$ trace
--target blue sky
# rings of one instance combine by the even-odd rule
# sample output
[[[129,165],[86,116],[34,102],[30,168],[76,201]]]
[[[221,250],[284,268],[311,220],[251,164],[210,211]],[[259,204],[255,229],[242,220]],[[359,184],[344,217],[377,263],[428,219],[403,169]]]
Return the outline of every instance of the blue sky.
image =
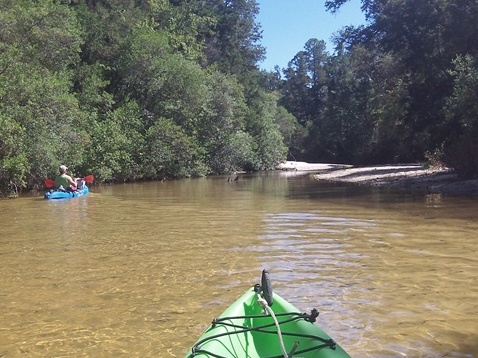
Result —
[[[311,38],[315,38],[326,41],[328,52],[333,53],[333,47],[330,39],[333,33],[345,26],[350,25],[356,26],[365,23],[364,15],[360,12],[360,0],[351,0],[342,6],[335,15],[325,11],[324,0],[257,0],[260,10],[256,18],[256,22],[260,23],[263,37],[261,43],[266,49],[266,60],[259,64],[260,68],[266,70],[273,70],[276,64],[282,69],[286,67],[288,62],[300,51],[304,48],[305,43]]]

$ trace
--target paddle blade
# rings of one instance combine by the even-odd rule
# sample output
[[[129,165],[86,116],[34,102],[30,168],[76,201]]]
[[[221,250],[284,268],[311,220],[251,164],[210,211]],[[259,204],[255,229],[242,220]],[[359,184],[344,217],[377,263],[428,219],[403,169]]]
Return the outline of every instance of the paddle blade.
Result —
[[[46,179],[44,183],[47,188],[53,188],[55,185],[55,181],[51,179]]]
[[[92,175],[88,175],[83,178],[86,183],[90,183],[90,184],[94,182],[94,176]]]

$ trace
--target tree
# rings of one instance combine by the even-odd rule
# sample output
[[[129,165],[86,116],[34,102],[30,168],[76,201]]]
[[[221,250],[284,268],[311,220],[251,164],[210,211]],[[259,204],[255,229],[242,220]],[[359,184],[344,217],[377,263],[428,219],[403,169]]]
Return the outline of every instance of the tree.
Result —
[[[86,162],[82,169],[83,172],[94,172],[98,181],[114,182],[141,179],[143,178],[143,171],[141,165],[145,155],[145,144],[143,123],[138,105],[132,101],[126,103],[115,110],[107,111],[101,119],[97,117],[90,117],[89,124],[90,141],[86,151]]]
[[[477,154],[478,146],[478,118],[476,114],[478,113],[478,60],[467,54],[467,56],[458,56],[454,61],[455,68],[449,72],[454,78],[454,89],[453,93],[447,100],[446,112],[448,122],[447,129],[451,133],[444,145],[444,150],[443,157],[446,164],[456,169],[459,174],[466,178],[475,177],[478,173],[478,158]]]
[[[79,59],[80,30],[73,11],[65,5],[49,1],[40,1],[33,4],[29,1],[5,2],[0,13],[0,50],[0,116],[5,127],[2,131],[2,140],[5,151],[0,152],[0,159],[2,165],[0,181],[16,188],[31,186],[40,182],[49,174],[56,171],[60,161],[81,162],[82,143],[87,137],[81,126],[83,117],[75,97],[70,92],[71,67],[75,65]]]
[[[240,77],[250,71],[256,70],[256,64],[263,59],[265,50],[258,42],[261,38],[260,26],[255,23],[255,17],[259,10],[256,0],[205,0],[201,2],[202,10],[207,16],[215,19],[211,31],[203,34],[206,46],[205,52],[206,60],[205,66],[216,65],[221,72],[238,75]]]
[[[286,159],[288,150],[284,143],[284,139],[280,130],[278,119],[278,113],[279,109],[277,105],[277,97],[273,94],[262,91],[261,90],[253,103],[251,103],[249,112],[246,117],[246,129],[251,135],[254,140],[254,149],[255,155],[254,162],[250,163],[250,169],[259,170],[264,170],[274,168],[280,162]]]
[[[156,179],[161,179],[173,177],[180,177],[197,176],[203,174],[204,167],[201,163],[201,159],[200,150],[192,138],[185,134],[181,127],[174,123],[174,121],[164,118],[160,118],[153,126],[148,129],[146,136],[146,150],[148,155],[144,157],[144,169],[147,178]]]
[[[233,76],[227,75],[214,71],[207,78],[207,87],[203,88],[206,96],[203,106],[203,111],[197,117],[197,135],[198,141],[204,149],[206,154],[206,160],[210,168],[212,173],[227,173],[240,170],[250,157],[251,151],[249,137],[244,131],[245,125],[245,116],[247,112],[247,105],[244,96],[244,89]],[[241,158],[242,153],[245,157]]]
[[[6,46],[11,46],[17,49],[20,61],[41,67],[50,71],[61,71],[66,70],[79,59],[81,39],[80,35],[81,31],[74,12],[67,6],[57,2],[44,0],[35,2],[25,0],[7,1],[2,5],[0,16],[2,25],[0,29],[0,41]]]
[[[473,26],[463,26],[464,21],[469,24],[474,24],[478,14],[478,6],[476,2],[434,0],[418,2],[410,0],[362,0],[362,8],[368,21],[368,25],[357,29],[347,28],[337,39],[337,43],[347,44],[346,50],[350,52],[365,51],[371,53],[368,72],[373,89],[370,93],[369,112],[374,123],[372,145],[377,150],[370,152],[372,160],[387,161],[400,161],[423,160],[424,154],[440,148],[449,135],[448,127],[445,115],[445,99],[452,94],[452,81],[448,71],[455,56],[461,53],[476,52]],[[333,12],[340,8],[347,0],[331,0],[326,2],[326,8]]]

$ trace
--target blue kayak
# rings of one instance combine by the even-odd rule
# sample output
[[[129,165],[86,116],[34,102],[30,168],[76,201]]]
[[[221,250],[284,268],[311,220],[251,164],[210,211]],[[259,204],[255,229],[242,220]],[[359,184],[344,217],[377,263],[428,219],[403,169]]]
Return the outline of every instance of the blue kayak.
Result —
[[[60,199],[67,199],[74,198],[86,195],[90,192],[87,186],[85,185],[83,188],[75,191],[68,191],[53,189],[45,193],[44,198],[49,200]]]

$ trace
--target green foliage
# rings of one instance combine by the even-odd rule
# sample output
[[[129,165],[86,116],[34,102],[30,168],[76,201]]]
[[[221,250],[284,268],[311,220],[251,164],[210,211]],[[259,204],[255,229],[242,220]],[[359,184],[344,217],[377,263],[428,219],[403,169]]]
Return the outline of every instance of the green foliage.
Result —
[[[478,127],[478,119],[477,115],[478,111],[478,60],[469,55],[465,56],[458,56],[453,62],[454,68],[449,71],[454,78],[454,85],[453,94],[448,98],[447,107],[448,120],[457,123],[462,130],[470,130]]]
[[[451,135],[446,143],[444,150],[444,160],[446,164],[456,169],[461,176],[469,178],[478,175],[478,158],[477,154],[478,146],[478,61],[470,55],[465,56],[459,56],[453,61],[454,65],[454,69],[450,70],[450,74],[454,77],[454,90],[452,95],[448,98],[446,111],[447,115],[448,123],[447,127],[450,131]]]
[[[162,83],[156,94],[153,108],[153,112],[171,119],[177,124],[183,127],[186,132],[190,135],[194,135],[196,124],[199,115],[203,110],[203,105],[206,100],[206,91],[207,82],[206,73],[196,64],[180,57],[176,55],[172,55],[165,58],[161,65],[162,75]]]
[[[297,160],[348,162],[354,164],[440,159],[466,176],[477,176],[478,96],[477,43],[478,5],[473,1],[366,0],[361,3],[369,23],[357,28],[347,27],[335,36],[336,52],[329,56],[322,40],[310,39],[283,71],[284,79],[277,67],[273,73],[260,72],[256,66],[264,54],[259,25],[254,22],[259,7],[255,0],[174,0],[85,0],[67,1],[45,0],[7,0],[0,3],[0,193],[15,193],[40,185],[44,179],[56,173],[59,164],[67,163],[75,174],[95,173],[96,182],[158,179],[271,168],[289,156]],[[348,0],[327,0],[324,5],[333,13]]]
[[[82,115],[79,111],[76,100],[68,91],[69,86],[68,77],[59,73],[55,75],[45,70],[40,71],[36,68],[25,64],[18,64],[18,66],[11,66],[8,72],[4,73],[2,84],[5,86],[5,94],[2,98],[1,111],[19,126],[22,130],[21,135],[15,139],[23,145],[23,152],[29,160],[32,180],[37,177],[42,177],[58,166],[59,160],[53,158],[62,158],[67,161],[80,156],[82,149],[81,145],[86,135],[78,126],[81,122]],[[45,162],[46,158],[52,159],[52,163]]]
[[[478,158],[476,154],[478,149],[478,130],[475,129],[471,131],[467,131],[460,135],[457,141],[451,142],[447,146],[443,158],[447,166],[454,168],[461,177],[466,179],[475,178],[478,174]]]
[[[275,120],[278,126],[280,132],[284,141],[284,145],[289,148],[289,152],[293,155],[302,155],[303,145],[304,141],[307,135],[306,129],[297,122],[296,118],[283,107],[279,105],[277,108]]]
[[[41,1],[34,4],[24,1],[6,3],[0,13],[0,22],[5,25],[0,30],[0,116],[2,120],[2,145],[3,149],[0,153],[2,192],[8,186],[13,187],[20,192],[23,187],[30,187],[41,182],[48,174],[55,173],[61,160],[71,161],[81,155],[82,149],[81,144],[87,134],[78,126],[83,120],[76,99],[70,92],[71,84],[71,74],[68,68],[79,60],[79,29],[73,13],[68,7],[51,1]]]
[[[91,142],[87,147],[87,162],[82,168],[85,173],[90,172],[95,173],[97,180],[102,181],[122,181],[133,180],[142,178],[142,170],[140,170],[145,144],[144,142],[142,122],[140,116],[139,108],[135,102],[127,102],[121,107],[113,111],[108,112],[103,120],[94,120],[89,130],[91,138]]]
[[[216,19],[212,16],[203,13],[203,6],[201,2],[189,1],[182,1],[180,5],[176,6],[158,6],[154,12],[154,20],[156,25],[168,35],[168,41],[169,45],[173,51],[179,53],[186,59],[196,61],[202,61],[204,58],[204,36],[210,32],[210,28],[216,24]]]
[[[84,62],[90,64],[99,63],[109,67],[113,72],[116,60],[122,56],[124,43],[130,36],[132,29],[143,24],[147,16],[147,12],[140,7],[136,6],[136,0],[106,1],[98,1],[80,0],[78,5],[74,7],[78,20],[81,25],[83,32],[83,39],[81,56]]]
[[[251,135],[241,130],[229,135],[228,140],[217,146],[216,147],[209,161],[212,169],[214,173],[231,173],[245,169],[252,170],[256,161],[255,146],[254,140]]]
[[[371,87],[367,76],[363,76],[358,65],[360,57],[345,53],[339,53],[335,56],[330,58],[324,69],[327,73],[326,92],[326,100],[320,115],[315,118],[313,122],[317,129],[311,128],[311,133],[315,134],[318,141],[315,152],[308,155],[312,158],[322,160],[332,160],[349,163],[361,161],[365,150],[370,140],[371,127],[369,113],[365,110],[369,104]]]
[[[247,117],[247,121],[246,126],[247,130],[251,135],[255,142],[255,161],[251,163],[252,169],[257,170],[265,170],[273,168],[280,162],[286,159],[288,150],[284,143],[284,139],[282,135],[278,121],[278,107],[276,97],[273,93],[258,92],[254,102],[250,105],[251,109]]]
[[[250,72],[258,72],[255,63],[262,57],[263,49],[257,42],[260,38],[259,26],[253,20],[259,8],[254,0],[235,0],[229,4],[214,0],[202,2],[153,0],[89,1],[20,0],[1,2],[0,7],[0,117],[1,124],[0,155],[0,193],[16,192],[39,185],[48,177],[55,175],[59,164],[67,164],[75,174],[95,173],[97,183],[200,175],[266,167],[283,154],[284,144],[273,118],[268,112],[263,126],[247,126],[246,117],[254,117],[259,123],[262,113],[259,106],[249,104],[247,98],[259,90]],[[283,131],[293,135],[284,125],[293,121],[283,112]]]
[[[297,118],[299,122],[303,125],[314,115],[311,105],[314,94],[311,90],[312,86],[312,79],[309,72],[308,54],[304,51],[300,51],[289,63],[288,67],[284,72],[286,80],[281,90],[282,95],[281,104]]]
[[[52,71],[60,71],[65,70],[79,59],[81,29],[78,24],[74,13],[68,6],[60,4],[56,1],[46,0],[35,2],[24,0],[8,1],[1,5],[0,18],[0,39],[2,44],[17,47],[21,62],[27,62]]]
[[[20,188],[27,184],[26,179],[29,170],[28,161],[25,154],[23,152],[24,148],[22,142],[18,140],[23,137],[23,133],[21,126],[10,118],[6,117],[0,112],[0,192],[11,194],[17,194]]]
[[[327,59],[327,66],[317,66],[322,91],[313,91],[314,83],[310,70],[312,54],[321,54],[316,42],[309,42],[292,60],[284,71],[285,81],[278,86],[282,94],[281,102],[308,132],[303,148],[303,157],[311,160],[346,161],[352,164],[365,164],[423,160],[432,153],[442,153],[446,164],[469,176],[477,176],[476,163],[476,105],[475,74],[477,51],[478,4],[474,1],[454,0],[450,1],[434,0],[418,2],[413,0],[361,1],[368,23],[357,28],[346,27],[335,36],[336,53]],[[348,0],[327,0],[324,7],[332,12],[338,11]],[[452,62],[458,56],[459,60]]]
[[[181,127],[175,124],[171,119],[160,118],[153,126],[149,128],[146,137],[146,153],[143,165],[143,169],[149,178],[163,179],[173,177],[181,177],[205,175],[205,167],[201,161],[201,154],[200,149],[194,142],[192,138],[185,134]]]
[[[263,47],[258,43],[261,38],[259,26],[254,22],[255,16],[259,10],[256,0],[208,0],[198,3],[205,15],[215,20],[210,23],[211,27],[207,28],[208,31],[203,33],[205,44],[206,65],[210,66],[215,65],[222,72],[237,75],[240,80],[251,71],[256,70],[255,66],[258,61],[262,60],[265,51]]]
[[[94,64],[90,65],[82,63],[75,68],[74,74],[72,79],[76,90],[75,94],[78,100],[80,108],[81,108],[88,112],[93,112],[104,113],[112,108],[114,102],[111,94],[107,92],[107,86],[111,83],[106,78],[106,70],[105,66],[98,64]]]
[[[251,150],[244,147],[247,142],[246,137],[243,132],[244,126],[244,119],[247,109],[242,86],[237,83],[234,78],[214,71],[207,78],[207,85],[204,89],[205,100],[202,104],[202,109],[197,117],[196,130],[198,140],[202,145],[206,152],[206,161],[212,173],[227,173],[243,168],[243,163],[245,159],[240,157],[240,153]]]

